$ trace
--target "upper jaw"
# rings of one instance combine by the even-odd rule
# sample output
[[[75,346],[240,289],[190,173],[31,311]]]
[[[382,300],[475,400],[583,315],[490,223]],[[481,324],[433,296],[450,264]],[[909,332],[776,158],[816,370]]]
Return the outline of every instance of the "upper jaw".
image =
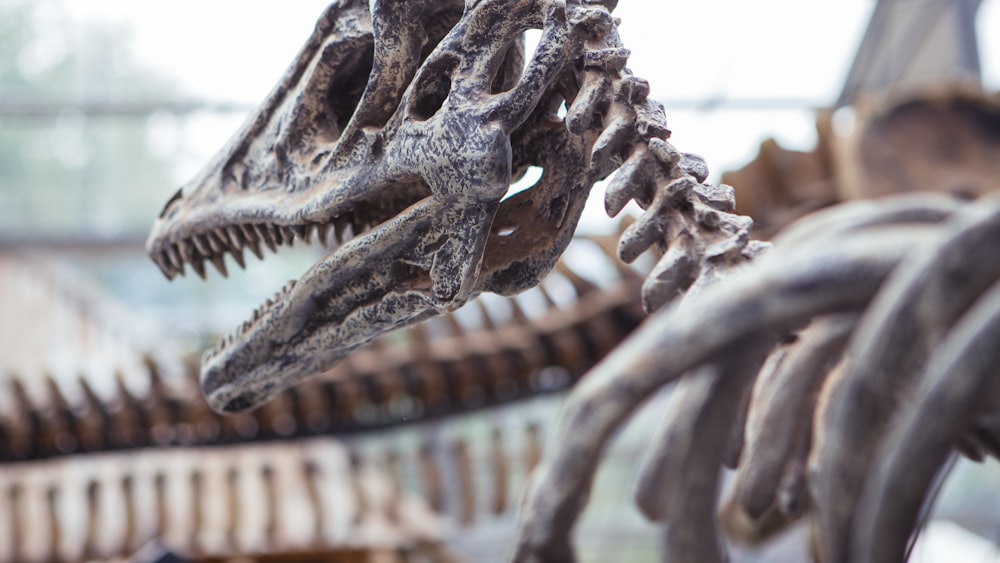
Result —
[[[326,248],[335,241],[340,244],[387,220],[429,194],[429,189],[419,181],[403,179],[394,182],[374,183],[368,191],[351,190],[350,176],[328,178],[325,182],[303,190],[262,188],[254,189],[228,189],[219,170],[198,184],[192,183],[181,189],[156,220],[147,242],[147,252],[168,279],[184,274],[184,266],[189,266],[204,279],[206,262],[212,263],[223,275],[227,274],[224,258],[227,253],[243,268],[244,262],[243,251],[248,249],[261,259],[264,246],[274,252],[281,245],[291,245],[295,239],[308,243],[315,239]]]
[[[224,412],[250,408],[305,377],[323,372],[353,349],[387,331],[457,307],[481,290],[510,293],[536,283],[554,264],[571,235],[592,182],[589,159],[593,136],[570,135],[561,120],[547,129],[564,94],[550,89],[562,68],[551,61],[564,59],[564,23],[555,3],[538,2],[545,10],[545,39],[521,79],[504,92],[486,94],[474,73],[463,75],[455,64],[434,66],[435,50],[399,99],[398,108],[380,129],[348,123],[339,139],[312,138],[307,142],[282,126],[297,123],[294,99],[300,89],[279,87],[266,103],[207,170],[167,205],[153,229],[146,249],[169,278],[181,273],[186,263],[203,275],[205,260],[225,271],[223,256],[228,252],[239,263],[246,247],[259,256],[262,245],[274,248],[298,238],[344,230],[348,224],[355,235],[372,223],[379,226],[322,259],[299,281],[262,308],[203,361],[203,388],[213,407]],[[495,224],[500,201],[510,185],[512,161],[551,166],[537,186],[510,199]],[[513,159],[512,132],[531,118],[533,132],[555,137],[541,153],[529,147],[532,135],[515,141],[525,158]],[[490,1],[467,9],[491,17]],[[493,48],[508,48],[503,37],[489,36]],[[452,33],[442,41],[460,44],[463,36]],[[451,71],[453,83],[437,80]],[[551,107],[551,116],[533,109]],[[456,57],[449,55],[437,59],[446,62]]]

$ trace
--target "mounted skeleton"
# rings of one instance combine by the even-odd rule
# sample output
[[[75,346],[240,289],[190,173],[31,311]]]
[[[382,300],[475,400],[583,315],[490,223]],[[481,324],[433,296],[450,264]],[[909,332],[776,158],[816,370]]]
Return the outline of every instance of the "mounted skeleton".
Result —
[[[334,230],[339,243],[348,225],[356,236],[289,285],[203,358],[202,385],[213,408],[233,412],[257,406],[283,389],[328,370],[355,348],[386,332],[456,308],[481,292],[514,294],[538,283],[568,245],[592,184],[617,170],[604,199],[613,216],[633,199],[646,211],[622,238],[618,254],[627,262],[655,244],[665,253],[642,289],[647,310],[657,309],[693,286],[703,290],[682,303],[671,304],[583,380],[570,399],[556,449],[543,459],[525,501],[516,561],[573,560],[569,534],[583,506],[604,442],[633,409],[658,388],[688,372],[676,394],[683,408],[673,409],[643,474],[640,505],[649,516],[669,522],[667,548],[677,560],[722,561],[714,516],[719,466],[738,463],[744,443],[743,413],[759,368],[778,344],[816,318],[799,343],[773,353],[803,356],[787,365],[813,365],[823,378],[853,331],[853,365],[824,392],[814,454],[817,553],[826,561],[875,560],[904,544],[913,523],[881,506],[907,506],[924,497],[923,481],[907,488],[905,503],[868,506],[896,484],[894,472],[852,459],[837,440],[856,436],[854,414],[870,405],[876,422],[863,451],[877,453],[883,433],[894,407],[892,384],[864,387],[900,350],[885,324],[924,309],[918,272],[951,270],[907,253],[916,245],[940,257],[996,239],[994,204],[964,211],[953,200],[911,199],[884,206],[851,208],[817,217],[784,235],[773,254],[722,283],[714,283],[726,269],[758,255],[766,246],[749,240],[750,219],[733,215],[732,190],[705,184],[705,164],[670,145],[661,107],[647,98],[649,85],[630,74],[608,2],[499,1],[449,2],[344,2],[332,5],[278,87],[208,168],[170,200],[154,228],[147,248],[168,278],[183,272],[186,263],[203,276],[205,260],[225,271],[224,254],[241,262],[244,247],[255,251]],[[925,337],[899,372],[917,376],[940,342],[943,356],[924,376],[934,382],[955,353],[990,331],[991,297],[954,344],[942,337],[996,277],[985,254],[974,278],[964,279],[954,305],[919,326]],[[788,425],[811,415],[817,382],[795,397],[804,410],[787,413],[762,390],[750,411],[743,472],[756,469],[754,425],[769,412]],[[974,412],[953,419],[937,440],[922,477],[969,431],[993,438],[993,426],[978,425]],[[809,442],[798,432],[769,469],[795,480],[801,501]],[[509,186],[530,165],[545,171],[534,187],[504,199]],[[901,262],[898,273],[863,320],[829,315],[862,311]],[[541,41],[531,60],[523,62],[522,32],[541,28]],[[901,530],[887,546],[870,533],[884,526]],[[746,510],[752,518],[771,505],[773,489]],[[946,391],[925,384],[914,409]],[[903,463],[913,451],[896,448],[891,463]],[[786,517],[794,517],[802,503],[787,502]],[[852,521],[855,505],[868,510]],[[768,369],[782,374],[773,355]]]

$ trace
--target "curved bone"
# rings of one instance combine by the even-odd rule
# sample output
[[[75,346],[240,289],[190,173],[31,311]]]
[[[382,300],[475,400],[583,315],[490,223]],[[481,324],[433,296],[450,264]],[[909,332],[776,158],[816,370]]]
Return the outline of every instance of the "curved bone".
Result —
[[[636,495],[637,504],[649,518],[667,523],[664,548],[671,558],[680,561],[721,562],[728,558],[720,550],[721,542],[715,522],[715,509],[718,492],[718,474],[733,426],[732,412],[737,409],[747,387],[751,384],[773,341],[764,331],[745,342],[735,343],[731,352],[718,361],[707,365],[680,381],[672,394],[669,409],[659,428],[652,447],[645,456],[640,472]]]
[[[873,236],[844,237],[836,247],[824,245],[817,249],[777,249],[755,264],[729,278],[729,283],[712,286],[652,317],[643,327],[590,372],[574,389],[563,413],[555,442],[562,446],[543,458],[526,493],[515,562],[572,560],[568,536],[583,505],[603,446],[613,431],[637,405],[664,384],[711,360],[747,335],[790,330],[818,315],[862,309],[888,274],[907,252],[938,231],[933,227],[912,227],[894,231],[886,229]]]
[[[833,365],[838,361],[857,320],[853,314],[818,319],[801,333],[799,339],[789,350],[778,367],[770,372],[762,372],[754,387],[746,430],[746,447],[737,472],[732,494],[735,501],[751,519],[759,518],[772,504],[790,464],[797,453],[807,453],[812,425],[803,421],[811,421],[820,389]]]
[[[849,551],[850,524],[865,476],[869,472],[877,447],[887,430],[887,425],[936,343],[942,339],[948,328],[1000,274],[1000,253],[996,253],[996,241],[1000,239],[1000,203],[994,202],[964,209],[947,224],[947,235],[930,250],[905,262],[869,308],[855,333],[848,354],[853,358],[843,375],[832,380],[816,419],[815,447],[810,466],[812,475],[811,486],[816,507],[816,530],[821,559],[827,563],[846,561]]]
[[[826,239],[834,240],[847,233],[866,229],[908,224],[934,224],[946,219],[962,206],[962,201],[955,198],[936,194],[920,193],[906,195],[877,201],[869,200],[855,201],[824,210],[797,221],[779,233],[774,240],[775,245],[789,245]]]
[[[1000,284],[994,284],[956,324],[936,351],[923,378],[923,384],[915,402],[907,407],[896,431],[888,438],[884,448],[884,461],[868,480],[855,517],[854,530],[857,541],[850,560],[860,563],[903,560],[908,539],[916,523],[916,517],[936,475],[944,465],[956,441],[973,427],[977,415],[990,400],[1000,396],[1000,381],[996,376],[996,367],[1000,362],[1000,348],[996,344],[1000,336]]]

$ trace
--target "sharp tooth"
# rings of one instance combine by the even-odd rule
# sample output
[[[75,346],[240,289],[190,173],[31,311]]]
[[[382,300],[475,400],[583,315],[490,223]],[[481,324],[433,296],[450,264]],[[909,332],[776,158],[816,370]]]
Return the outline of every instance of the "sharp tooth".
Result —
[[[206,280],[206,274],[204,264],[201,259],[197,259],[190,262],[193,268],[202,280]]]
[[[335,237],[338,243],[342,244],[346,238],[347,239],[349,238],[345,236],[347,230],[350,226],[346,220],[342,220],[336,222],[334,226],[334,231]]]
[[[278,225],[272,224],[267,224],[266,227],[268,231],[271,235],[275,242],[277,246],[283,245],[285,241],[282,229]]]
[[[268,226],[262,225],[255,225],[256,231],[260,240],[262,240],[272,252],[277,252],[277,246]]]
[[[295,235],[302,241],[307,244],[309,243],[312,225],[296,225],[291,228]]]
[[[263,260],[263,254],[260,247],[259,242],[255,240],[247,242],[247,247],[256,255],[258,259]]]
[[[245,224],[240,226],[243,237],[248,244],[254,241],[259,241],[260,238],[253,224]]]
[[[239,228],[235,226],[229,226],[225,231],[228,236],[230,246],[235,250],[243,248],[245,244],[245,239],[243,234]]]
[[[228,278],[228,273],[226,267],[224,263],[223,255],[218,254],[210,257],[210,260],[215,267],[224,278]]]
[[[327,246],[327,238],[331,224],[327,223],[321,223],[316,226],[317,237],[319,241],[324,247]]]
[[[198,256],[196,256],[196,251],[190,241],[191,240],[183,240],[178,243],[180,255],[186,263],[193,263],[198,260]]]
[[[173,269],[169,263],[169,259],[166,254],[166,252],[161,252],[156,262],[162,272],[168,280],[172,280],[176,275]]]
[[[243,255],[243,248],[236,248],[231,250],[231,254],[234,260],[237,262],[241,269],[245,269],[245,261]]]
[[[178,248],[174,243],[167,246],[165,253],[169,259],[169,263],[173,270],[180,272],[183,272],[183,261],[180,256]]]
[[[229,246],[226,240],[226,236],[222,230],[209,232],[206,237],[208,241],[213,254],[221,254],[228,250]]]
[[[280,231],[285,241],[288,246],[292,246],[295,237],[295,233],[293,229],[287,226],[281,226]],[[299,238],[304,238],[303,236]]]
[[[365,231],[366,223],[364,220],[356,215],[351,218],[351,223],[353,234],[355,237],[361,234]]]
[[[209,256],[213,253],[211,249],[210,245],[207,239],[204,235],[197,235],[191,238],[195,246],[202,256]]]

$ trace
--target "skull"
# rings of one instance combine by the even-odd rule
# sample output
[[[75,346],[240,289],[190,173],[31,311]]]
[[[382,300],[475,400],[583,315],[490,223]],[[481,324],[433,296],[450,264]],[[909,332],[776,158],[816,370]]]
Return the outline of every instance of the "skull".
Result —
[[[242,265],[244,248],[261,256],[261,244],[270,248],[316,237],[325,244],[332,229],[335,247],[298,280],[289,283],[203,358],[202,385],[211,406],[230,413],[254,407],[288,386],[325,371],[357,347],[386,332],[456,308],[483,291],[512,294],[533,286],[551,269],[572,236],[591,187],[625,161],[635,144],[668,136],[661,105],[646,99],[648,85],[624,68],[628,53],[620,44],[610,5],[549,0],[414,1],[400,2],[344,0],[330,6],[276,88],[213,160],[169,201],[154,226],[146,248],[168,279],[183,273],[187,264],[203,277],[206,260],[225,273],[225,253]],[[533,187],[505,198],[511,185],[531,165],[545,170]],[[524,61],[524,31],[541,29],[541,41],[530,60]]]

